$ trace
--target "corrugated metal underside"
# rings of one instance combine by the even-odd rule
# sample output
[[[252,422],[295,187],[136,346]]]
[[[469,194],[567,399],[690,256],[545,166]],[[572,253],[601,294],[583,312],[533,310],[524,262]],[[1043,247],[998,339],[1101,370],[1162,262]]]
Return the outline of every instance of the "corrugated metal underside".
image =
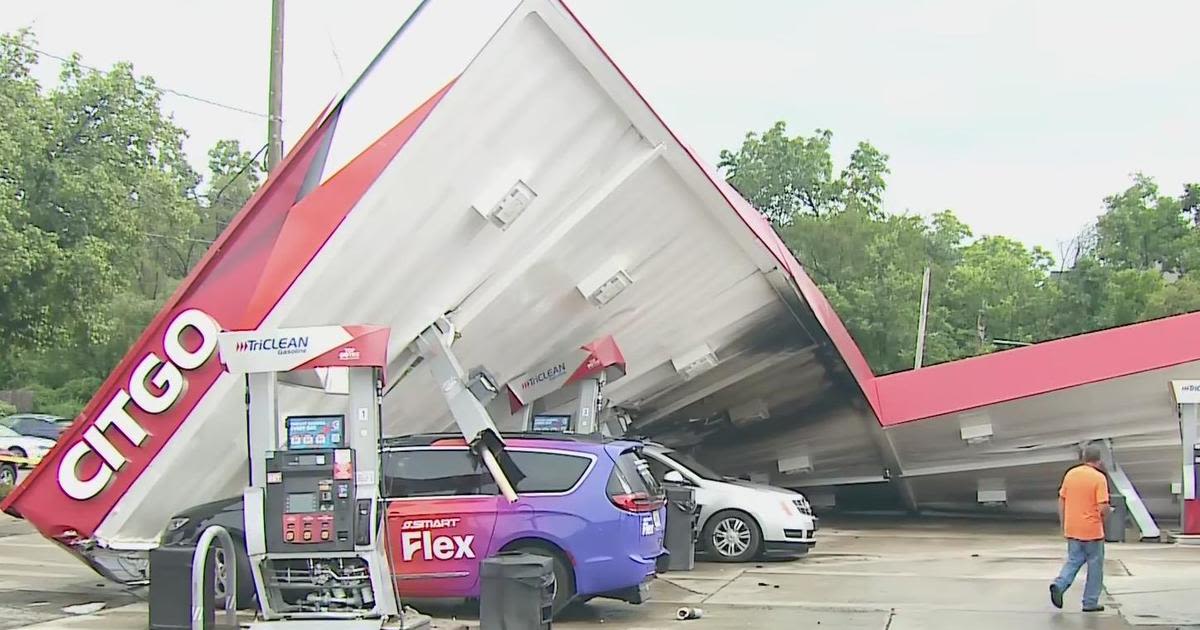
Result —
[[[1161,525],[1168,525],[1179,516],[1179,501],[1171,486],[1180,482],[1181,446],[1177,411],[1166,385],[1172,380],[1200,377],[1200,361],[1055,391],[947,415],[903,423],[883,430],[886,447],[893,449],[898,466],[890,471],[890,485],[879,481],[884,464],[877,449],[862,442],[862,412],[852,404],[817,404],[799,407],[752,428],[715,431],[705,442],[702,453],[727,474],[766,474],[776,484],[805,489],[818,494],[837,492],[851,507],[905,507],[897,496],[903,483],[922,510],[997,510],[979,502],[978,489],[1005,489],[1008,511],[1053,514],[1062,474],[1076,463],[1081,442],[1110,438],[1117,462],[1131,478],[1138,492]],[[785,475],[778,469],[777,460],[800,454],[809,455],[812,471]],[[960,427],[989,423],[992,434],[988,440],[972,444],[963,439]],[[746,397],[754,391],[755,384],[748,381],[733,387],[727,395]],[[674,420],[673,427],[688,427],[685,413]],[[763,379],[760,384],[768,389],[773,386]],[[842,394],[835,399],[853,400]]]
[[[797,313],[796,292],[780,283],[777,263],[695,162],[565,12],[554,2],[526,2],[457,79],[270,312],[264,328],[363,322],[392,327],[393,355],[437,317],[448,312],[463,333],[454,348],[464,366],[485,366],[502,381],[515,377],[539,362],[603,335],[613,335],[627,359],[628,374],[605,389],[610,401],[641,416],[660,415],[663,422],[700,406],[707,413],[748,396],[765,396],[781,418],[791,418],[833,391],[837,361],[820,332]],[[114,547],[152,540],[172,513],[200,501],[239,493],[245,478],[244,416],[241,381],[223,376],[96,533]],[[438,389],[425,370],[416,369],[384,397],[385,434],[403,434],[441,429],[450,422]],[[628,272],[634,283],[602,308],[589,303],[575,286],[598,269],[613,263]],[[519,178],[538,195],[522,216],[505,230],[487,222],[473,207],[492,207]],[[705,343],[720,359],[715,369],[686,382],[670,361]],[[282,413],[332,408],[340,403],[312,391],[296,390],[280,397]],[[859,422],[837,440],[855,466],[869,458],[867,428]]]

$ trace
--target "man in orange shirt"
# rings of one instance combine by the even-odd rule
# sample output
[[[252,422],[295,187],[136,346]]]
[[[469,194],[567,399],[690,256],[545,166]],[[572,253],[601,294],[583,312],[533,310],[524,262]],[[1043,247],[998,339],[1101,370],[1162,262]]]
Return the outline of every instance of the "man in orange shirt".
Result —
[[[1068,545],[1067,559],[1059,575],[1050,586],[1051,603],[1058,608],[1062,608],[1064,592],[1070,587],[1081,567],[1087,564],[1087,577],[1083,595],[1083,612],[1093,612],[1105,610],[1098,602],[1103,586],[1104,538],[1104,520],[1110,510],[1108,484],[1099,448],[1089,445],[1083,452],[1083,463],[1069,470],[1064,477],[1059,493],[1058,513]]]

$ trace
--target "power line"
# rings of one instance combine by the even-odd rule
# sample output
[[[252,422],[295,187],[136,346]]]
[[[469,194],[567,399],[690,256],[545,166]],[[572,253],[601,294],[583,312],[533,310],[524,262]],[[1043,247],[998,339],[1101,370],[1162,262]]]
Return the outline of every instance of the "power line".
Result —
[[[209,203],[210,207],[216,204],[220,199],[225,190],[242,176],[251,165],[255,163],[266,149],[268,145],[264,144],[230,179],[216,194]],[[139,233],[146,237],[155,238],[166,240],[197,243],[207,245],[211,245],[216,241],[200,238],[177,235],[165,235],[156,233],[141,231]],[[219,219],[216,222],[219,233],[220,228],[226,227],[228,223]]]
[[[214,242],[205,239],[176,235],[167,235],[142,231],[137,232],[143,236],[173,241],[188,242],[200,243],[203,244],[210,245]]]
[[[261,118],[269,118],[266,114],[227,104],[203,97],[197,96],[167,87],[156,85],[156,89],[164,93],[231,111]],[[54,54],[20,42],[15,42],[17,46],[46,57],[65,63],[76,63],[81,67],[96,72],[104,73],[105,71],[99,68],[85,64],[77,60]]]
[[[239,178],[246,170],[250,166],[255,163],[265,150],[268,148],[268,144],[264,144],[233,176],[230,180],[223,185],[210,202],[210,206],[215,205],[227,188]]]
[[[345,76],[344,69],[331,32],[327,22],[325,25],[325,30],[330,47],[332,55],[337,66],[339,74],[339,82],[345,82]]]

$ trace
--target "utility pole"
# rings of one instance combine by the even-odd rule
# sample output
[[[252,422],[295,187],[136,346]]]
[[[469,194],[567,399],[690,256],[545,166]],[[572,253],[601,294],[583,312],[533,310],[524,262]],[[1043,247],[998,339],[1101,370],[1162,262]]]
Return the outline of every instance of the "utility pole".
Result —
[[[986,299],[977,316],[977,336],[979,341],[978,352],[979,354],[983,354],[985,350],[987,338],[986,319],[985,320]]]
[[[282,98],[284,35],[284,0],[272,0],[272,8],[270,49],[268,123],[267,172],[272,172],[283,156],[282,124]]]
[[[920,369],[922,366],[926,332],[928,302],[930,287],[931,270],[929,266],[924,269],[920,308],[914,369]]]

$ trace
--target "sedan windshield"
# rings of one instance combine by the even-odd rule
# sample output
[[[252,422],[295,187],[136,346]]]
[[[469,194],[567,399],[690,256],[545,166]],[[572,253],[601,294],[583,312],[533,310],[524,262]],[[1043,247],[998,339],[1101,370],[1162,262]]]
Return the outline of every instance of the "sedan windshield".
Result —
[[[690,456],[676,451],[667,451],[662,454],[681,465],[700,478],[711,481],[723,481],[725,477],[705,466]]]

